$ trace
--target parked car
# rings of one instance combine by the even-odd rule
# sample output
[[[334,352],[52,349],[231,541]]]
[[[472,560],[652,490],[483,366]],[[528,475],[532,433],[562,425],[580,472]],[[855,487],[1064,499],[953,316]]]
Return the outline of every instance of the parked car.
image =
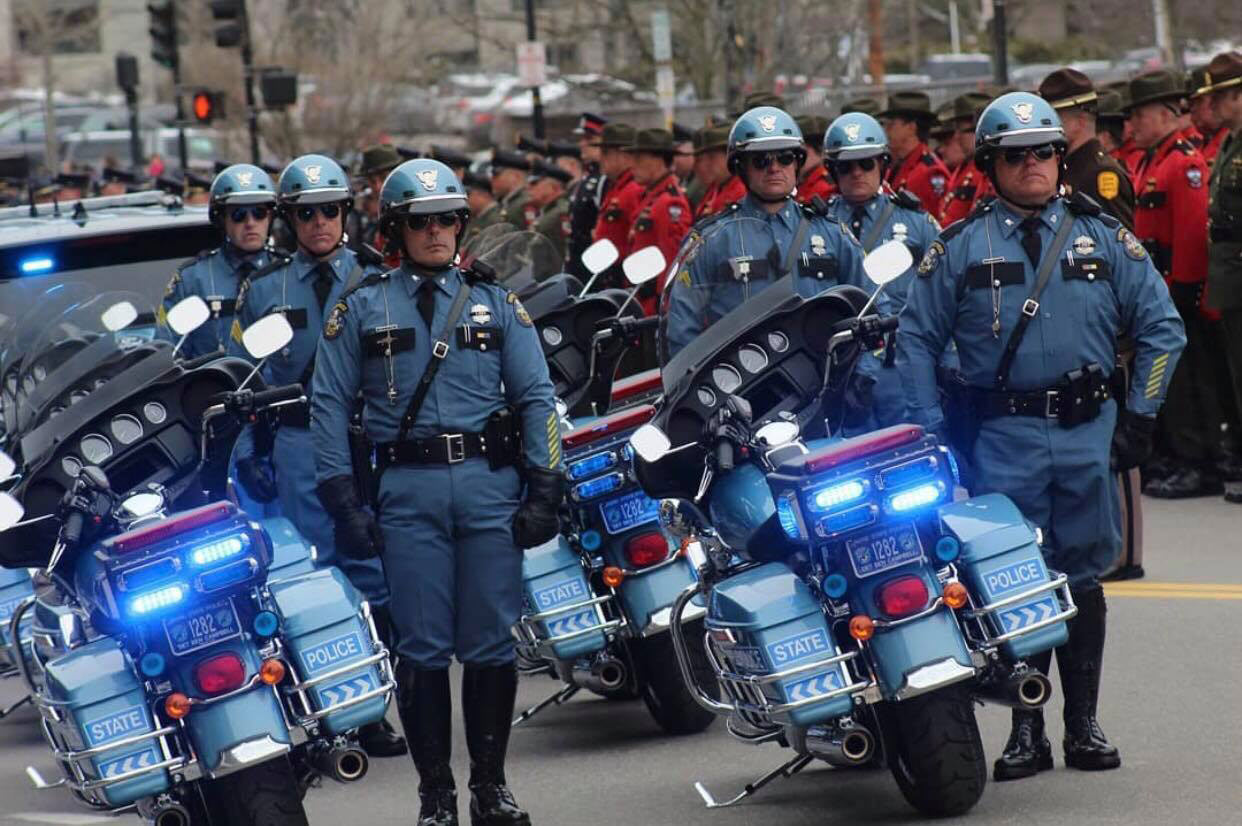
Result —
[[[129,130],[102,130],[91,132],[83,132],[66,135],[62,144],[62,160],[77,166],[86,165],[99,168],[109,156],[123,161],[130,156]],[[190,168],[211,169],[216,159],[222,156],[220,136],[212,130],[186,129],[187,161]],[[159,152],[166,160],[174,165],[178,164],[178,130],[173,128],[157,128],[142,131],[140,136],[144,157]]]

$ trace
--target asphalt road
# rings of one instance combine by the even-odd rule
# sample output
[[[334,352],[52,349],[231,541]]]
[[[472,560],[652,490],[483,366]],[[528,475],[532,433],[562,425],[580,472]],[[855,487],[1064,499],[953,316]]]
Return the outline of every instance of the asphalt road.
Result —
[[[980,804],[963,820],[976,824],[1242,824],[1242,702],[1242,650],[1236,630],[1242,617],[1242,509],[1216,499],[1174,503],[1145,500],[1147,579],[1109,586],[1109,633],[1101,720],[1106,731],[1123,752],[1121,770],[1092,775],[1063,768],[1060,759],[1060,701],[1054,696],[1049,717],[1058,769],[1028,780],[988,785]],[[509,775],[512,786],[538,826],[634,826],[892,824],[921,822],[903,801],[887,771],[840,771],[820,766],[772,784],[751,800],[731,809],[706,811],[691,784],[699,779],[721,799],[788,757],[777,746],[748,746],[732,740],[718,723],[705,734],[675,740],[662,736],[640,702],[612,703],[582,693],[568,705],[547,711],[513,732]],[[82,810],[63,791],[34,792],[22,771],[29,762],[52,769],[30,713],[25,709],[0,723],[0,824],[86,824],[117,822]],[[407,757],[375,762],[367,779],[350,788],[329,783],[306,798],[311,824],[412,825],[417,813],[417,782]],[[998,756],[1007,733],[1008,710],[990,706],[978,710],[989,760]],[[533,704],[556,687],[545,677],[523,682],[518,703]],[[458,719],[454,761],[463,788],[467,759]],[[17,685],[0,683],[0,703],[16,697]]]

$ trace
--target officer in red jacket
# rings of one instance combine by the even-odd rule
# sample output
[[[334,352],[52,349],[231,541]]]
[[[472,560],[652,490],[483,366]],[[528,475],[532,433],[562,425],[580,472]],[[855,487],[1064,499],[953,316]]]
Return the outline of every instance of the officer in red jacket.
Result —
[[[928,131],[935,118],[928,94],[916,91],[902,91],[889,96],[886,110],[881,112],[879,118],[885,129],[894,160],[887,173],[886,182],[893,191],[909,190],[918,197],[927,213],[934,215],[939,213],[942,200],[948,188],[950,174],[942,161],[932,153],[927,144]]]
[[[939,222],[945,227],[969,215],[981,199],[994,193],[990,179],[980,170],[975,160],[975,127],[977,116],[991,100],[986,94],[973,92],[960,95],[952,101],[952,122],[955,133],[946,141],[954,141],[965,155],[965,159],[954,174],[939,207]]]
[[[1210,169],[1219,153],[1221,146],[1230,133],[1229,129],[1224,126],[1214,110],[1208,90],[1209,86],[1206,75],[1206,66],[1191,71],[1188,89],[1190,110],[1189,115],[1192,123],[1203,138],[1202,145],[1198,147]]]
[[[632,252],[654,245],[660,249],[667,261],[672,261],[693,220],[689,202],[671,168],[675,147],[672,133],[664,129],[644,129],[638,131],[629,150],[634,159],[633,172],[635,181],[644,187],[641,200],[630,230],[627,247]],[[646,315],[654,314],[658,307],[658,295],[663,289],[665,276],[661,275],[656,281],[645,284],[638,294]]]
[[[826,203],[837,190],[834,182],[827,173],[821,152],[823,141],[828,125],[827,119],[818,115],[803,115],[795,119],[805,138],[807,158],[800,169],[795,198],[799,203],[810,204],[817,195]]]
[[[612,183],[601,206],[593,235],[593,241],[608,239],[615,245],[622,259],[629,253],[628,238],[632,222],[642,195],[642,186],[634,180],[632,169],[632,157],[626,150],[634,141],[634,128],[630,125],[612,122],[605,125],[600,143],[601,151],[601,169]],[[605,282],[619,276],[620,270],[618,266],[615,271],[604,276]]]
[[[741,201],[746,195],[745,185],[738,176],[729,171],[727,163],[727,147],[731,124],[719,124],[705,128],[699,153],[700,165],[709,184],[693,216],[695,221],[717,214],[733,204]]]
[[[1207,270],[1207,246],[1208,166],[1200,153],[1182,137],[1177,125],[1185,92],[1181,77],[1165,69],[1142,74],[1130,81],[1130,124],[1135,143],[1145,150],[1133,173],[1136,195],[1135,234],[1147,248],[1158,271],[1163,274],[1186,328],[1187,346],[1170,382],[1167,401],[1161,416],[1161,428],[1171,463],[1162,474],[1157,470],[1145,484],[1144,494],[1161,498],[1180,498],[1220,494],[1224,488],[1216,466],[1221,450],[1221,412],[1218,391],[1208,355],[1202,302]]]

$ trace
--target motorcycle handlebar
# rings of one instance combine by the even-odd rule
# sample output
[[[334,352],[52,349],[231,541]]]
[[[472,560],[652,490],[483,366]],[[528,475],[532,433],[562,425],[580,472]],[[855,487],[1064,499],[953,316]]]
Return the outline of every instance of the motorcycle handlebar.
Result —
[[[70,511],[65,520],[62,531],[63,542],[67,545],[76,545],[80,540],[84,522],[83,514],[78,510],[75,509]]]
[[[252,403],[255,408],[266,407],[284,401],[294,400],[303,396],[304,391],[300,382],[254,393]]]
[[[718,469],[722,472],[732,471],[734,464],[734,447],[731,441],[727,438],[722,438],[717,441],[715,451],[716,462]]]

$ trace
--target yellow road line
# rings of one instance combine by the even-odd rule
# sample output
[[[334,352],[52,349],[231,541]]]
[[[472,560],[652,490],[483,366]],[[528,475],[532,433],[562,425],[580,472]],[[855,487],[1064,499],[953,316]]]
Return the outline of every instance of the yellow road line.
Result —
[[[1135,582],[1105,583],[1105,591],[1108,596],[1165,599],[1242,600],[1242,584],[1177,583]]]
[[[1175,590],[1198,591],[1242,591],[1242,583],[1184,583],[1133,581],[1105,582],[1105,588],[1133,589],[1138,590]]]

